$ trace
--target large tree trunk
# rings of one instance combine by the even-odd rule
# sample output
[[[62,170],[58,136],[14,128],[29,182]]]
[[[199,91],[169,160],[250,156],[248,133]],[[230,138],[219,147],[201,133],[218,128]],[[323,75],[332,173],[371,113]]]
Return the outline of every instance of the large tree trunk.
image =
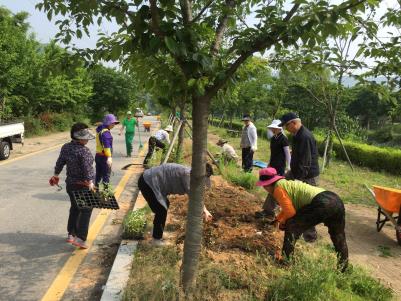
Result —
[[[192,157],[190,189],[187,220],[184,247],[184,251],[181,280],[184,291],[186,294],[190,293],[191,288],[196,275],[201,248],[203,225],[202,221],[205,175],[206,152],[207,146],[207,129],[208,127],[207,120],[210,102],[210,97],[205,97],[194,98],[192,102],[193,111],[193,134]]]

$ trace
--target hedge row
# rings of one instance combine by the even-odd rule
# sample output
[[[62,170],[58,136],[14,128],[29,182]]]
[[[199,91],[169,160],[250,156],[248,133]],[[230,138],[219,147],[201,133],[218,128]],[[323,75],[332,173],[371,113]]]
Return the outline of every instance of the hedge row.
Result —
[[[376,171],[385,171],[397,175],[401,175],[401,150],[387,147],[381,147],[344,140],[343,143],[346,149],[352,163],[361,166],[369,168]],[[338,140],[336,138],[333,145],[333,149],[337,158],[344,160],[346,160],[346,157]],[[315,136],[318,145],[319,151],[322,155],[324,148],[324,137],[320,136]],[[267,139],[266,133],[266,129],[262,128],[258,128],[258,136],[263,139]],[[239,122],[233,122],[231,128],[233,130],[242,130],[243,124]],[[226,128],[230,128],[230,122],[227,121],[223,121],[222,127]],[[217,125],[219,121],[214,119],[213,124]]]

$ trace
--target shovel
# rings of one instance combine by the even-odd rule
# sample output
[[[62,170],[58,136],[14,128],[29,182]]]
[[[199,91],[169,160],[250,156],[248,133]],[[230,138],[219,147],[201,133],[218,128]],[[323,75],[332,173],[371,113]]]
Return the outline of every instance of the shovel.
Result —
[[[139,144],[138,153],[143,147],[143,145],[141,141],[140,131],[139,124],[139,119],[137,124],[138,128],[138,134]]]

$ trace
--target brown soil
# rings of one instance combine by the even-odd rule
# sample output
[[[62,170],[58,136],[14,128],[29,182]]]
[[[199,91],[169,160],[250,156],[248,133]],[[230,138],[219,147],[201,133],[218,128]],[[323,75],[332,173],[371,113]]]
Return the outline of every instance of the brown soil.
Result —
[[[234,250],[246,253],[266,252],[273,254],[278,250],[281,245],[283,235],[275,231],[273,227],[268,225],[262,221],[254,218],[254,212],[260,210],[261,202],[253,195],[241,188],[231,185],[219,176],[214,176],[212,180],[212,189],[206,192],[205,203],[206,206],[213,216],[213,222],[205,223],[203,233],[204,245],[210,251],[217,252]],[[174,236],[175,241],[178,245],[183,242],[185,233],[184,227],[184,223],[187,212],[187,208],[188,196],[171,196],[169,212],[170,216],[168,230],[175,230]]]

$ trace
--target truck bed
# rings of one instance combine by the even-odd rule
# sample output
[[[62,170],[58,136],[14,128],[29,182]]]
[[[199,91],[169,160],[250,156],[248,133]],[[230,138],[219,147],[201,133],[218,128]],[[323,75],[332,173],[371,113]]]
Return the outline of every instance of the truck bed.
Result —
[[[19,135],[24,133],[24,123],[22,122],[18,122],[14,123],[0,123],[0,139],[2,138],[16,136],[14,135]]]

